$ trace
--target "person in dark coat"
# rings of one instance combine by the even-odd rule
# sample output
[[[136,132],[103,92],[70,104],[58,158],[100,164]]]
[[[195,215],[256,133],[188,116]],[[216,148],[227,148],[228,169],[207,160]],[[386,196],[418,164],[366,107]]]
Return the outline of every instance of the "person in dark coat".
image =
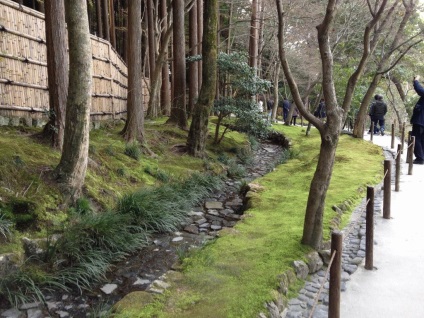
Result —
[[[414,89],[420,97],[413,110],[413,113],[410,122],[412,125],[412,133],[411,135],[415,137],[415,143],[414,154],[416,158],[413,162],[415,164],[424,164],[424,87],[419,83],[420,75],[415,75],[413,82]]]
[[[293,104],[294,109],[293,107],[293,112],[291,120],[291,124],[294,125],[296,125],[296,121],[299,114],[297,107],[294,105]]]
[[[377,94],[376,96],[375,94],[375,100],[372,105],[370,109],[370,115],[374,124],[374,134],[376,134],[379,132],[383,135],[384,135],[385,127],[385,118],[384,118],[387,112],[387,107],[386,103],[383,102],[383,96]]]
[[[286,119],[287,119],[290,108],[290,103],[286,97],[285,97],[283,101],[282,107],[283,109],[283,120],[286,121]]]
[[[314,111],[314,116],[318,118],[324,119],[326,116],[325,102],[324,98],[321,98],[320,102],[315,112]]]

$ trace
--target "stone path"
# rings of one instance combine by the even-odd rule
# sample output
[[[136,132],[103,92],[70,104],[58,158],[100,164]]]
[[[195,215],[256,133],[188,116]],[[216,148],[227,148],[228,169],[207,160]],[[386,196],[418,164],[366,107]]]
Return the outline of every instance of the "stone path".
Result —
[[[148,291],[154,293],[161,293],[168,287],[164,278],[165,273],[176,266],[179,255],[183,255],[187,250],[200,246],[210,239],[214,239],[222,228],[234,226],[242,217],[244,206],[243,198],[239,194],[239,189],[242,181],[236,180],[227,180],[225,187],[206,200],[202,206],[196,207],[190,212],[190,217],[178,232],[155,236],[152,244],[114,267],[107,275],[107,279],[102,285],[94,286],[91,292],[55,293],[46,296],[46,303],[35,302],[23,305],[18,308],[0,309],[0,318],[85,317],[99,317],[106,314],[110,307],[125,295],[133,291]],[[262,143],[254,153],[254,158],[251,167],[247,169],[247,176],[243,179],[248,182],[267,173],[278,164],[283,150],[282,146],[270,143]]]

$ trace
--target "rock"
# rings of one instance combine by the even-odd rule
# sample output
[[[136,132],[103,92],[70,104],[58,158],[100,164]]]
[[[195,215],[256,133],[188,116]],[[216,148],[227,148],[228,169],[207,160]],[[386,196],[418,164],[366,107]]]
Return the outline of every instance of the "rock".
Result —
[[[198,227],[192,224],[187,226],[184,229],[184,231],[189,232],[187,233],[198,234],[199,232]]]
[[[319,253],[324,264],[327,265],[328,265],[331,259],[331,250],[320,250]]]
[[[7,253],[9,254],[4,254],[0,255],[0,277],[5,277],[6,273],[10,273],[18,268],[17,262],[16,261],[18,257],[15,254],[11,253]]]
[[[137,276],[137,280],[132,284],[135,285],[145,285],[150,284],[150,280],[138,278]]]
[[[70,315],[68,312],[64,311],[57,311],[54,313],[58,314],[60,318],[62,318],[69,317]]]
[[[27,311],[27,318],[40,318],[44,317],[44,316],[41,310],[39,309],[32,308]]]
[[[118,286],[117,284],[107,284],[105,285],[101,288],[100,288],[103,293],[107,294],[111,294]]]
[[[176,243],[174,242],[179,242],[184,240],[185,239],[181,236],[180,236],[173,238],[172,241],[173,242]]]
[[[306,276],[307,278],[309,272],[309,268],[307,264],[304,262],[300,260],[293,262],[293,266],[295,270],[296,274],[297,277],[301,279],[306,279]]]
[[[323,262],[321,258],[318,253],[319,252],[314,251],[312,252],[311,252],[306,256],[307,260],[307,264],[309,268],[309,273],[312,274],[316,272],[322,268],[323,264]]]
[[[21,239],[25,253],[25,256],[28,258],[35,257],[39,257],[44,253],[44,249],[40,246],[41,244],[46,242],[46,240],[44,239],[35,239],[33,240],[26,237],[24,237]]]
[[[223,204],[222,202],[216,201],[208,201],[206,202],[205,203],[205,208],[209,210],[211,209],[214,210],[220,210],[224,209]]]
[[[42,302],[34,302],[30,303],[26,303],[22,304],[19,308],[21,310],[26,310],[36,308],[38,308],[41,303]]]
[[[12,308],[12,309],[7,310],[3,312],[0,316],[0,317],[5,318],[24,318],[25,316],[25,314],[17,309],[16,308]]]

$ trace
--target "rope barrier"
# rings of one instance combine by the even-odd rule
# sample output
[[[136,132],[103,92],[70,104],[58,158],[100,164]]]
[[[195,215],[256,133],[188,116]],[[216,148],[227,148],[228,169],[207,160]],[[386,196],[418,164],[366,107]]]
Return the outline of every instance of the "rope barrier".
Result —
[[[383,179],[387,176],[388,170],[386,170],[384,175]]]
[[[332,263],[336,255],[337,251],[334,250],[332,255],[328,266],[326,272],[324,276],[323,283],[322,281],[321,286],[314,300],[314,304],[312,308],[310,313],[309,318],[312,318],[316,306],[318,302],[319,297],[322,291],[324,286],[327,281],[327,277],[329,272],[331,268]]]

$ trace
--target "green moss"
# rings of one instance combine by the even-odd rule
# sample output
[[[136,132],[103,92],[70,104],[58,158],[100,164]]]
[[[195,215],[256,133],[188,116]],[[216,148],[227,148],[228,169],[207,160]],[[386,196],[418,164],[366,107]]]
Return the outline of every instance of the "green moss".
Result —
[[[263,308],[264,303],[275,298],[275,292],[279,283],[278,277],[291,268],[292,261],[303,258],[310,249],[300,244],[303,230],[303,224],[310,183],[314,173],[318,157],[320,138],[317,131],[313,130],[310,136],[306,137],[304,131],[299,127],[276,125],[278,129],[292,139],[294,158],[279,166],[271,173],[255,181],[261,185],[264,189],[251,197],[251,208],[246,214],[242,222],[238,223],[235,228],[221,231],[220,238],[184,260],[184,278],[174,286],[164,309],[160,309],[160,315],[167,317],[255,317]],[[350,199],[352,208],[365,194],[358,190],[368,185],[376,184],[382,177],[381,163],[383,159],[381,149],[377,146],[346,136],[341,136],[332,180],[327,196],[324,215],[324,237],[329,238],[329,225],[336,214],[330,206],[339,205]],[[186,294],[200,295],[204,296],[193,305],[177,309],[177,305],[184,297],[182,291]],[[303,282],[296,280],[289,288],[289,297],[298,292]],[[356,172],[361,171],[360,177]],[[344,221],[348,220],[347,213]]]

